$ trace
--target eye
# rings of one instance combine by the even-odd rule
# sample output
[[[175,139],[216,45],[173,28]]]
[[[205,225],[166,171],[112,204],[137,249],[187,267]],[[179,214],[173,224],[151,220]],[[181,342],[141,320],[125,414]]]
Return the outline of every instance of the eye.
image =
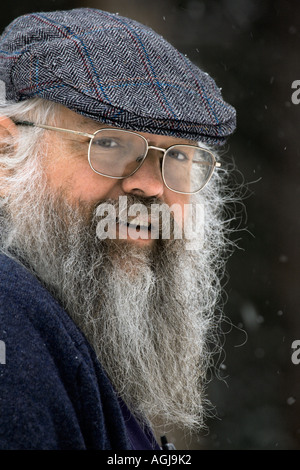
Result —
[[[107,137],[101,137],[103,138],[97,137],[99,138],[94,138],[93,143],[93,145],[95,145],[101,148],[108,149],[114,149],[119,146],[118,142],[114,139]]]
[[[185,162],[189,160],[188,156],[181,150],[177,149],[172,149],[168,151],[167,156],[179,162]]]

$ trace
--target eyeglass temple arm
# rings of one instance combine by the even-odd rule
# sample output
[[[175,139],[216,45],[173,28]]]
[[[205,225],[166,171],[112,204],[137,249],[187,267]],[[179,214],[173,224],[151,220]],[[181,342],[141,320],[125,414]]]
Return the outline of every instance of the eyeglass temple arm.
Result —
[[[61,132],[69,133],[86,137],[92,138],[95,136],[92,134],[86,133],[84,132],[76,131],[68,129],[60,128],[47,125],[37,124],[27,121],[15,121],[13,122],[17,125],[22,125],[32,127],[37,127],[42,128],[48,130],[55,130]]]

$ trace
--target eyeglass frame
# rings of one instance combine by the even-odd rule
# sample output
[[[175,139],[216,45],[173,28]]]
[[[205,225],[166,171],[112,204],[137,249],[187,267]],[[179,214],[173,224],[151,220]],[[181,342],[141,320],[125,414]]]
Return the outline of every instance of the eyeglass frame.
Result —
[[[198,193],[205,187],[210,180],[216,167],[221,167],[221,163],[217,161],[214,155],[211,151],[199,146],[187,144],[175,144],[167,148],[163,148],[150,145],[145,137],[136,132],[124,129],[112,128],[102,128],[97,130],[92,134],[84,132],[52,126],[44,124],[36,124],[29,121],[13,121],[17,125],[21,125],[41,128],[47,130],[56,130],[54,131],[69,133],[75,135],[79,135],[90,139],[88,151],[88,160],[90,167],[96,174],[113,179],[125,179],[130,177],[140,169],[149,153],[149,150],[157,150],[164,153],[161,166],[161,173],[164,185],[170,190],[176,193],[189,195]],[[145,141],[147,148],[145,155],[139,165],[130,175],[118,177],[103,174],[93,168],[90,157],[91,151],[91,145],[95,136],[100,132],[108,129],[125,132],[129,134],[137,135]],[[165,180],[164,171],[164,160],[167,152],[174,147],[180,146],[181,145],[191,147],[198,149],[203,150],[211,155],[213,162],[212,166],[213,166],[210,176],[204,184],[199,190],[192,192],[184,192],[175,190],[169,187]]]

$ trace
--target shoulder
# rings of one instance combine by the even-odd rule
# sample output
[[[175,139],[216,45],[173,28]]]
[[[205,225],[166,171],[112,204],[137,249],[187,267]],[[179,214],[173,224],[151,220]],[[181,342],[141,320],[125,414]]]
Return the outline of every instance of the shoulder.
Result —
[[[69,372],[78,367],[78,360],[77,349],[85,349],[87,343],[83,335],[63,308],[44,286],[38,281],[32,273],[17,261],[2,254],[0,258],[0,338],[6,345],[6,353],[7,361],[13,362],[15,369],[19,364],[31,362],[32,367],[41,367],[43,358],[51,364],[48,360],[48,356],[54,357],[60,366],[67,360]],[[89,350],[85,356],[89,357]]]
[[[11,306],[26,307],[27,309],[42,308],[59,308],[59,305],[47,290],[30,271],[17,260],[0,253],[0,306],[2,313],[8,309],[11,310]]]
[[[118,445],[127,445],[115,394],[93,351],[82,333],[62,307],[31,273],[23,266],[13,259],[0,254],[0,341],[5,344],[6,364],[0,364],[0,394],[2,407],[0,415],[0,448],[33,449],[59,449],[110,448],[116,433]],[[104,396],[108,398],[108,402],[103,409]],[[117,426],[122,428],[116,432]]]
[[[18,306],[20,308],[25,307],[29,309],[33,309],[38,306],[39,308],[52,307],[55,302],[53,298],[50,294],[41,284],[28,269],[27,269],[18,261],[3,254],[0,254],[0,311],[4,312]]]
[[[26,333],[30,335],[35,331],[42,340],[46,341],[48,336],[57,342],[64,335],[64,345],[66,340],[66,336],[70,336],[74,344],[86,342],[79,330],[69,316],[58,302],[50,293],[29,270],[16,260],[0,253],[0,333],[7,325],[8,331],[2,331],[2,335],[11,334],[17,334],[19,329],[22,337],[24,337]]]

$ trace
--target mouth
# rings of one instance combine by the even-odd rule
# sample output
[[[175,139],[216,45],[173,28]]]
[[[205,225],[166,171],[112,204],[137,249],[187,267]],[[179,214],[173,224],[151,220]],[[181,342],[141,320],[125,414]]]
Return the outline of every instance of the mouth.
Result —
[[[122,220],[121,218],[117,218],[116,222],[119,224],[128,228],[131,228],[137,231],[137,232],[142,231],[147,231],[151,232],[152,225],[150,220],[144,220],[139,217],[136,217],[132,219],[128,221],[129,220]]]
[[[117,238],[121,239],[125,239],[130,242],[141,244],[149,244],[154,242],[152,235],[151,228],[153,227],[153,223],[148,218],[143,218],[138,216],[131,219],[117,217],[116,221],[117,223]]]
[[[163,206],[156,205],[154,209],[146,207],[147,210],[141,209],[131,210],[133,206],[127,207],[122,205],[114,207],[112,211],[106,204],[98,206],[96,215],[99,219],[96,230],[98,238],[102,239],[106,239],[134,241],[138,243],[157,243],[154,241],[164,238],[170,238],[170,229],[172,232],[172,218],[168,217],[164,218]]]

